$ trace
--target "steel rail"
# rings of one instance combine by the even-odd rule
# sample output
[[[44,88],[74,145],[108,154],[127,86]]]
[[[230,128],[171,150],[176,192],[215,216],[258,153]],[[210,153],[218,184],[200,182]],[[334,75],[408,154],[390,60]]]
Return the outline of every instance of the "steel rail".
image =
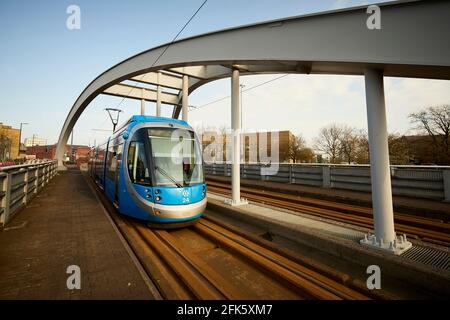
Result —
[[[252,262],[256,262],[258,266],[287,282],[293,283],[300,290],[305,292],[315,298],[324,299],[368,299],[366,296],[316,272],[306,267],[292,261],[281,255],[248,240],[221,227],[210,221],[204,219],[194,227],[207,234],[236,252],[245,258],[249,258]]]
[[[363,281],[351,277],[346,273],[337,270],[308,257],[301,255],[286,248],[281,247],[268,240],[264,239],[261,235],[253,234],[247,232],[215,217],[208,214],[202,217],[204,220],[211,221],[215,224],[236,234],[250,241],[285,257],[291,261],[304,266],[335,281],[373,298],[383,300],[397,300],[400,298],[383,290],[369,290],[365,281]]]
[[[162,241],[162,239],[154,232],[146,226],[139,223],[133,222],[133,225],[149,246],[158,253],[158,254],[176,274],[180,280],[184,283],[195,296],[197,299],[216,300],[225,298],[197,269],[192,267],[184,258]]]
[[[231,300],[241,300],[246,298],[241,293],[239,289],[233,286],[217,272],[206,263],[200,259],[168,232],[163,230],[157,230],[153,231],[149,231],[154,233],[162,240],[181,257],[192,266],[192,268],[197,270],[202,276],[222,294],[224,298]]]
[[[342,205],[338,203],[327,201],[314,202],[315,199],[303,198],[299,199],[294,196],[279,193],[263,191],[247,188],[241,189],[243,195],[250,200],[296,211],[316,216],[350,224],[361,227],[371,228],[373,224],[373,218],[369,215],[368,211],[362,210],[360,206]],[[445,245],[450,245],[450,227],[447,223],[441,222],[431,221],[427,219],[420,221],[421,227],[418,226],[419,219],[414,217],[415,225],[409,225],[404,219],[402,224],[396,218],[396,229],[400,232],[427,241]],[[213,192],[229,194],[231,189],[226,185],[213,183],[208,183],[208,190]],[[433,225],[433,230],[426,229]],[[350,210],[355,207],[354,211]]]
[[[207,218],[200,219],[200,223],[190,228],[170,231],[149,229],[146,225],[139,221],[126,218],[118,214],[114,207],[96,190],[100,195],[100,199],[120,231],[136,255],[143,268],[152,280],[164,299],[247,299],[255,296],[252,291],[244,292],[230,281],[231,274],[223,274],[215,270],[211,264],[204,260],[177,236],[177,232],[182,232],[188,230],[208,243],[212,242],[215,247],[219,247],[235,261],[245,261],[248,269],[263,274],[269,281],[283,288],[281,295],[291,292],[286,296],[310,299],[330,299],[334,300],[349,299],[368,299],[370,295],[349,287],[346,283],[350,278],[344,275],[337,279],[329,274],[320,272],[320,268],[311,268],[309,264],[303,264],[293,260],[282,254],[229,230]],[[249,275],[254,275],[250,270]]]

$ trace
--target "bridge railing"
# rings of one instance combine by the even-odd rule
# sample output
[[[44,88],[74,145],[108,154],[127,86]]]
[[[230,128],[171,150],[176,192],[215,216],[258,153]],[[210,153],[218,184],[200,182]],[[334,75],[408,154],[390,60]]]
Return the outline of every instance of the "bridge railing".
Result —
[[[319,164],[279,164],[279,168],[275,175],[263,175],[261,169],[265,164],[241,164],[241,177],[245,179],[261,180],[319,187],[352,190],[352,191],[371,192],[371,188],[370,165],[341,165]],[[450,202],[450,166],[397,166],[393,165],[391,168],[391,175],[392,191],[393,195],[413,197]],[[231,176],[231,164],[205,164],[205,174],[210,175]]]
[[[32,198],[56,175],[57,163],[56,161],[47,161],[43,162],[21,165],[4,167],[0,167],[0,227],[5,226],[21,208],[31,201]]]

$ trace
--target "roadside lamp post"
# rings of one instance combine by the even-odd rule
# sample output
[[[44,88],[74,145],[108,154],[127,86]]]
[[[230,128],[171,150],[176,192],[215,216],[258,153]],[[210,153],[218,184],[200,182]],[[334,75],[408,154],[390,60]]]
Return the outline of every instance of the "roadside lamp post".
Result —
[[[22,133],[22,129],[23,125],[27,125],[30,123],[22,123],[21,121],[20,125],[19,140],[19,149],[20,147]]]

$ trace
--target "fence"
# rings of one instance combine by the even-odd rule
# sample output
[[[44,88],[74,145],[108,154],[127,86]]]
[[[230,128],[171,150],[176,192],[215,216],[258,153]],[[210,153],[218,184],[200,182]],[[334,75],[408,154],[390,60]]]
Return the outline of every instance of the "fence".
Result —
[[[9,222],[15,214],[35,196],[39,190],[43,188],[56,174],[57,162],[55,161],[44,162],[0,168],[0,226],[3,226]]]
[[[241,164],[241,177],[244,178],[320,187],[351,190],[356,191],[371,192],[370,165],[340,165],[306,164],[279,164],[279,169],[277,173],[273,175],[261,175],[261,168],[265,165],[259,164]],[[391,166],[391,174],[392,192],[394,195],[414,197],[445,201],[450,201],[450,166]],[[231,164],[205,164],[205,174],[214,175],[231,176]]]

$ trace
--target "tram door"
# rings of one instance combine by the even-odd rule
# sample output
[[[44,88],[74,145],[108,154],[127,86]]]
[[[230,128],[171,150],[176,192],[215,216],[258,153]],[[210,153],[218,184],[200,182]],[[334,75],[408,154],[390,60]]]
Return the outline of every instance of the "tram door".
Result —
[[[118,206],[119,202],[119,198],[120,178],[120,173],[122,158],[123,148],[123,144],[119,144],[116,153],[116,162],[117,164],[114,177],[114,201]]]

